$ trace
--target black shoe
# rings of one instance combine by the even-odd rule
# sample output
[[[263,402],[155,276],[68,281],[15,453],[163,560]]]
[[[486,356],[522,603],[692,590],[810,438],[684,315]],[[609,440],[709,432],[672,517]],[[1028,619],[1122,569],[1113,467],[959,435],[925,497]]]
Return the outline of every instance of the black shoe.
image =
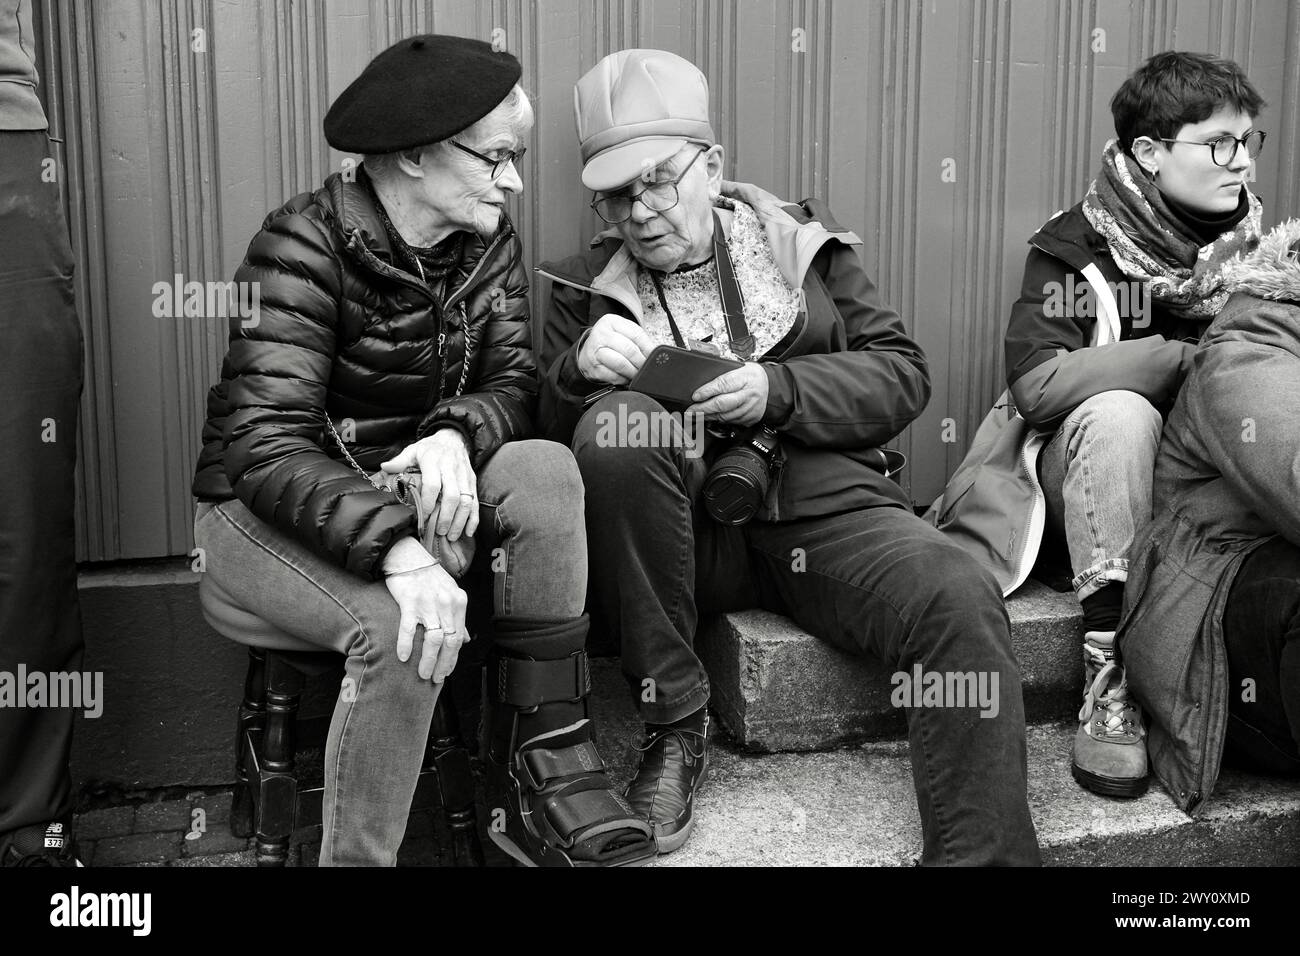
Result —
[[[626,792],[627,799],[635,811],[650,821],[659,855],[673,852],[685,843],[694,826],[694,798],[707,771],[707,736],[708,718],[705,712],[699,733],[679,726],[647,725],[645,736],[634,747],[642,753],[640,765]]]
[[[44,826],[38,825],[26,827],[0,836],[0,867],[61,867],[72,868],[85,866],[80,860],[74,842],[67,836],[68,828],[65,823],[56,821]]]

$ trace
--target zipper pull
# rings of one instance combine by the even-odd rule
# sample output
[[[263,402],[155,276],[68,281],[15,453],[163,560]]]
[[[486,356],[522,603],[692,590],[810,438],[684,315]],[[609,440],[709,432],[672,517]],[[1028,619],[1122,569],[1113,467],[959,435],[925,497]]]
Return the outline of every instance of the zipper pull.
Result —
[[[447,337],[445,332],[440,332],[438,338],[438,355],[440,359],[445,358],[445,346]]]

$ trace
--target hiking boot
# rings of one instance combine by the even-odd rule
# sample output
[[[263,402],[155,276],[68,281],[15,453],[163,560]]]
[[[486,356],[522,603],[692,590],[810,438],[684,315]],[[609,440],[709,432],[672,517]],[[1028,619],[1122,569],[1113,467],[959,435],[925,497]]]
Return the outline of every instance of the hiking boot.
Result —
[[[1148,763],[1141,709],[1131,696],[1123,668],[1118,659],[1114,631],[1090,631],[1085,634],[1084,655],[1086,678],[1084,702],[1079,714],[1080,723],[1073,747],[1072,775],[1081,786],[1097,794],[1115,797],[1138,797],[1146,791],[1148,784]]]

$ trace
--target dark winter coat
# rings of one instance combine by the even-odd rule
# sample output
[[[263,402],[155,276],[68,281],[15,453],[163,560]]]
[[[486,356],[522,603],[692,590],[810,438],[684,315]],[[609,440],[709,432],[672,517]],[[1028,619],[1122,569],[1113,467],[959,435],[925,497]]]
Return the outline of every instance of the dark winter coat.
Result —
[[[260,312],[256,321],[231,318],[229,348],[218,383],[209,392],[202,448],[192,489],[199,500],[222,501],[236,496],[257,516],[339,566],[366,578],[378,579],[384,554],[398,538],[416,533],[415,512],[387,491],[379,491],[346,463],[326,427],[326,413],[345,433],[349,451],[368,473],[411,443],[443,427],[455,427],[466,436],[476,472],[505,442],[531,436],[536,389],[525,272],[519,240],[504,213],[497,234],[488,241],[466,234],[461,264],[449,276],[444,296],[399,266],[367,185],[334,173],[317,191],[297,196],[268,216],[252,242],[234,280],[260,283]]]
[[[923,410],[931,391],[922,349],[908,336],[898,315],[883,302],[853,248],[862,240],[835,222],[824,202],[808,200],[769,214],[755,206],[777,265],[789,286],[803,289],[806,308],[799,314],[796,328],[759,360],[768,374],[769,396],[763,421],[779,431],[784,463],[758,516],[764,520],[789,520],[882,505],[906,507],[910,504],[899,485],[883,472],[884,463],[902,461],[895,452],[886,460],[879,447],[897,436]],[[620,238],[611,234],[587,252],[538,268],[552,283],[545,311],[541,424],[544,437],[569,444],[587,396],[603,386],[584,379],[575,360],[583,333],[608,312],[640,322],[641,308],[636,292],[636,263]]]
[[[1153,521],[1139,531],[1132,548],[1119,641],[1130,685],[1148,716],[1148,752],[1154,772],[1181,808],[1192,813],[1208,798],[1217,780],[1226,734],[1230,685],[1223,636],[1223,612],[1237,571],[1247,554],[1277,535],[1300,547],[1300,302],[1300,264],[1287,249],[1300,239],[1300,221],[1294,220],[1265,237],[1256,251],[1225,273],[1232,294],[1196,349],[1192,368],[1164,428],[1155,468]]]

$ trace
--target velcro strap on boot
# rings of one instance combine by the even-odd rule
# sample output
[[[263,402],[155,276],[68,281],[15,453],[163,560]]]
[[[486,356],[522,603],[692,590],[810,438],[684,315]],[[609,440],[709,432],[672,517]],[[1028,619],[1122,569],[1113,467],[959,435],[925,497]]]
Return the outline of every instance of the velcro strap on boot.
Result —
[[[590,741],[559,749],[535,748],[522,751],[519,755],[521,774],[532,789],[537,792],[544,790],[549,782],[563,778],[604,772],[605,765],[594,744]]]
[[[507,705],[525,709],[550,703],[577,701],[585,698],[591,690],[590,671],[585,651],[578,651],[568,657],[559,660],[535,661],[502,656],[497,659],[499,701]]]
[[[622,829],[635,826],[641,822],[623,796],[605,788],[594,788],[578,791],[565,789],[547,799],[542,807],[546,826],[561,845],[567,847],[595,832],[600,832],[612,826]]]

